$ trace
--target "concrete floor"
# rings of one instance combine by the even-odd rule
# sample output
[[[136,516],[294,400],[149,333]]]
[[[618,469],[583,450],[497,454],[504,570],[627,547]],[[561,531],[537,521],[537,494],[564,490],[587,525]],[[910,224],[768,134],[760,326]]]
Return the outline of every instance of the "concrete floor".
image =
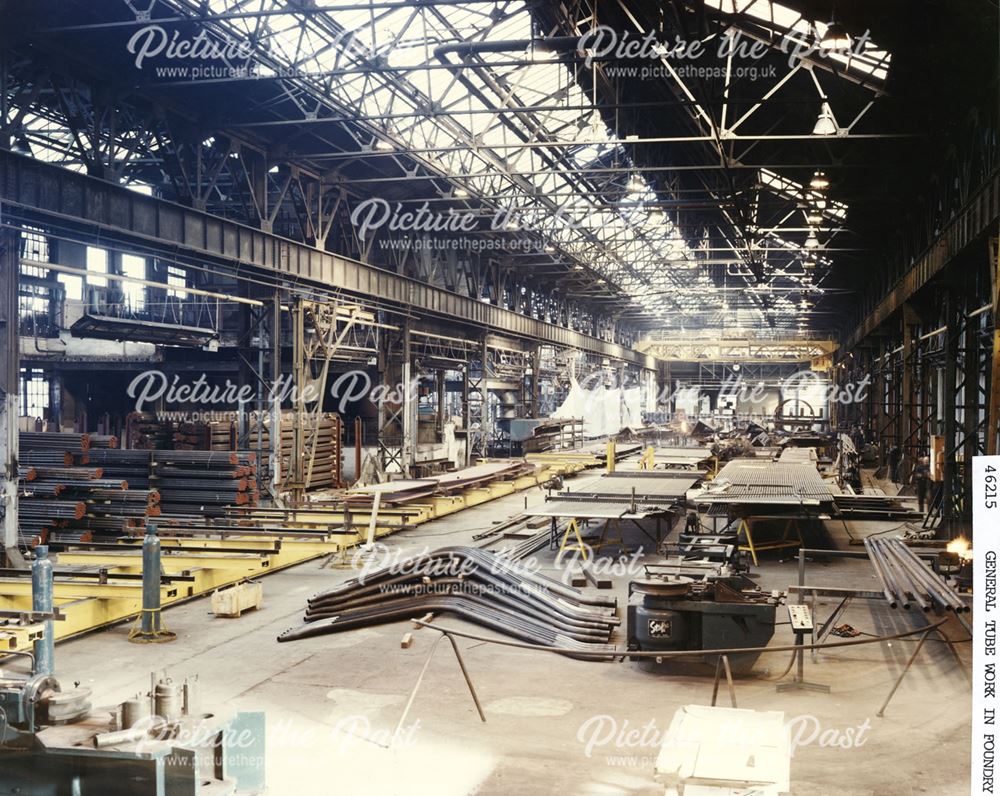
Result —
[[[385,748],[436,634],[415,630],[413,647],[400,649],[400,638],[413,627],[403,623],[283,644],[274,641],[279,632],[298,623],[308,595],[353,576],[351,570],[313,562],[264,578],[264,607],[239,619],[214,618],[205,599],[167,610],[164,621],[180,638],[170,645],[129,645],[124,625],[57,645],[57,673],[64,682],[78,680],[94,690],[95,704],[113,704],[148,688],[150,670],[164,668],[176,680],[198,675],[203,709],[259,709],[267,712],[269,792],[277,794],[431,794],[435,796],[545,794],[654,796],[664,790],[653,778],[657,733],[666,730],[677,707],[711,702],[711,673],[666,676],[634,663],[581,662],[547,654],[464,641],[459,644],[489,719],[481,724],[448,645],[438,647],[404,729],[391,749]],[[754,677],[737,680],[736,693],[740,708],[783,711],[802,743],[792,761],[793,793],[849,796],[969,793],[970,679],[945,643],[929,640],[881,720],[875,714],[916,643],[909,640],[831,651],[806,664],[806,679],[830,685],[833,693],[776,693],[774,683]],[[524,492],[385,539],[387,546],[406,552],[460,543],[524,507]],[[866,633],[886,634],[916,627],[923,617],[859,601],[841,619]],[[808,583],[878,588],[868,562],[830,559],[808,564]],[[784,588],[796,581],[796,564],[769,554],[757,572],[764,588]],[[789,657],[784,653],[762,656],[754,674],[773,678],[784,670]],[[780,625],[771,644],[792,643],[788,625]],[[834,545],[847,548],[842,526],[828,529]],[[856,536],[892,525],[854,523]],[[835,746],[860,727],[862,745]],[[487,633],[444,615],[439,624]],[[618,576],[614,581],[623,606],[627,577]],[[967,666],[971,645],[958,644],[959,654]],[[526,493],[529,503],[542,501],[541,490]],[[948,629],[955,640],[966,637],[961,627]],[[833,605],[825,602],[817,610],[822,619]],[[572,488],[590,475],[566,482]]]

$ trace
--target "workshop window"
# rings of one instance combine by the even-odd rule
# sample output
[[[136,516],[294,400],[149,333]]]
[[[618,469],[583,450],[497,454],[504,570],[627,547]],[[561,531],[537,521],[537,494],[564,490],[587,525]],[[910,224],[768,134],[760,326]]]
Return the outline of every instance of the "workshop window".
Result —
[[[183,289],[187,286],[186,273],[184,269],[176,266],[167,266],[167,280],[168,288],[167,292],[168,296],[180,299],[187,299],[187,291]]]
[[[22,284],[19,288],[19,313],[22,318],[27,318],[33,315],[47,317],[49,309],[49,288],[34,284]]]
[[[30,417],[44,417],[45,413],[49,407],[49,380],[40,369],[22,370],[20,395],[21,399],[20,415]]]
[[[87,247],[87,282],[89,286],[107,287],[108,281],[105,275],[108,273],[108,251],[93,247]]]
[[[22,230],[20,258],[41,262],[50,262],[48,238],[39,229],[27,227]],[[21,272],[26,274],[44,278],[49,270],[35,265],[21,264]]]
[[[81,301],[83,292],[83,277],[74,275],[61,273],[57,277],[58,281],[63,285],[65,292],[65,299],[70,300]]]
[[[145,308],[146,296],[146,285],[132,280],[147,280],[146,259],[133,255],[123,255],[121,261],[122,275],[131,279],[121,281],[121,289],[126,301],[127,307],[133,311],[140,311]]]

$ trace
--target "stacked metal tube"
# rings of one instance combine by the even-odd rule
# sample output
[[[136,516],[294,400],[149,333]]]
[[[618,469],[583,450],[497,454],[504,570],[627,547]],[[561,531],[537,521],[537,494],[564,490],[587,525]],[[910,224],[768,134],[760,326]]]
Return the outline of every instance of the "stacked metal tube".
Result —
[[[505,558],[472,547],[447,547],[343,584],[309,598],[303,626],[287,630],[277,640],[287,641],[417,617],[429,612],[449,612],[469,621],[531,643],[582,650],[606,650],[618,621],[614,599],[589,596]]]
[[[91,444],[89,435],[84,433],[56,432],[29,432],[21,431],[19,435],[19,450],[30,451],[83,452],[89,450]]]
[[[870,537],[865,540],[865,546],[876,573],[882,585],[882,590],[890,607],[909,609],[915,606],[925,611],[936,610],[951,610],[957,613],[971,610],[944,579],[935,573],[901,540]]]
[[[158,514],[159,494],[148,488],[149,452],[117,451],[115,437],[98,435],[33,432],[21,434],[19,522],[22,543],[30,546],[47,542],[54,544],[92,541],[95,537],[112,538],[133,532],[144,525],[147,518]]]
[[[151,484],[160,492],[162,511],[172,514],[193,514],[201,516],[222,516],[230,506],[255,506],[258,501],[256,478],[256,457],[254,453],[243,451],[185,451],[151,451]]]

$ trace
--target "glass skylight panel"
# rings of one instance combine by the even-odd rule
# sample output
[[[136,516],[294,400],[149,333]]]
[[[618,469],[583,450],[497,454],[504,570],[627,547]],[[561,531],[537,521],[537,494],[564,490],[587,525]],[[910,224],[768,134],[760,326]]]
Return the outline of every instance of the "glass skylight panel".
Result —
[[[554,60],[512,65],[524,52],[477,53],[460,75],[479,88],[500,113],[474,113],[488,106],[432,54],[439,43],[531,39],[531,18],[525,5],[379,9],[336,10],[353,0],[323,0],[324,13],[298,14],[292,4],[264,3],[259,7],[280,8],[288,12],[268,18],[270,57],[280,63],[298,62],[305,74],[284,84],[289,91],[306,86],[338,108],[357,114],[362,125],[397,142],[399,150],[442,174],[459,175],[471,194],[497,196],[500,207],[530,206],[563,252],[580,256],[591,267],[618,282],[643,299],[648,285],[676,286],[676,273],[683,273],[686,286],[697,276],[704,290],[690,301],[703,301],[714,283],[681,238],[667,213],[655,209],[659,198],[646,181],[625,186],[624,195],[609,189],[622,176],[605,170],[629,162],[629,146],[610,134],[597,111],[560,110],[557,106],[590,106],[590,96],[582,90],[565,64]],[[764,0],[706,0],[710,6],[730,14],[743,14],[778,33],[789,30],[812,36],[812,24],[787,7]],[[850,67],[883,76],[889,55],[871,45],[861,56],[852,57]],[[564,204],[575,194],[570,225],[553,229],[551,203]],[[530,132],[531,140],[566,142],[566,147],[530,148],[508,128],[508,122]],[[372,47],[388,56],[390,65],[408,70],[370,71],[366,51]],[[414,114],[432,103],[443,115],[383,120],[386,114]],[[828,200],[826,214],[842,220],[846,206]],[[780,193],[801,191],[802,187],[775,181],[770,187]],[[348,73],[320,80],[308,74],[344,68]],[[249,34],[247,19],[222,22]],[[359,144],[370,147],[372,133],[357,132]],[[491,15],[498,7],[511,13],[497,21]],[[226,0],[211,0],[211,9],[225,10]],[[517,111],[525,106],[546,106],[542,111]],[[335,41],[329,28],[348,31]],[[192,9],[187,0],[173,0],[176,5]],[[572,164],[567,172],[552,164]],[[317,101],[303,97],[306,108]],[[453,52],[450,63],[461,61]]]
[[[728,14],[743,14],[770,29],[773,33],[783,36],[789,33],[795,34],[795,38],[810,41],[816,31],[821,38],[828,24],[819,20],[809,21],[793,10],[771,0],[705,0],[707,6]],[[843,67],[862,72],[884,82],[887,78],[891,55],[869,40],[858,55],[848,55],[836,52],[825,53],[823,57],[828,58]]]

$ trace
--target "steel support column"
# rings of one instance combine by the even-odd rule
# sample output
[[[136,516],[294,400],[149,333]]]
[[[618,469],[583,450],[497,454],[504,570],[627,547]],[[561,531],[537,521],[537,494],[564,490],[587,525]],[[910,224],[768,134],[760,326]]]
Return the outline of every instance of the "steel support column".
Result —
[[[945,345],[946,354],[943,364],[943,393],[944,401],[942,422],[944,441],[944,464],[942,470],[942,528],[948,536],[953,536],[956,526],[961,520],[963,497],[957,462],[958,447],[957,430],[958,399],[957,394],[957,371],[959,364],[962,304],[953,285],[946,288],[945,303],[946,336]]]
[[[998,432],[1000,432],[1000,245],[996,245],[996,256],[991,264],[992,312],[994,329],[993,334],[992,355],[990,372],[991,376],[988,391],[988,422],[986,439],[988,455],[996,455],[998,451]]]
[[[18,550],[17,474],[18,450],[19,344],[18,284],[20,233],[15,229],[0,229],[0,503],[3,509],[3,546],[8,566],[14,563],[23,563]],[[0,219],[6,221],[5,207],[0,206]]]
[[[412,371],[412,345],[409,324],[404,324],[399,332],[388,332],[381,337],[379,369],[382,385],[391,394],[391,399],[387,396],[378,403],[378,428],[377,443],[380,474],[397,473],[409,478],[414,459],[416,436],[416,406],[410,383]]]
[[[272,392],[268,395],[270,415],[270,482],[273,495],[277,496],[280,490],[282,453],[281,432],[281,399],[278,385],[281,378],[281,292],[275,289],[272,299],[266,304],[270,320],[271,376]]]
[[[463,389],[463,424],[466,430],[466,464],[472,464],[477,459],[486,458],[488,454],[488,447],[491,435],[488,422],[489,410],[488,372],[489,350],[485,335],[479,344],[475,353],[471,354],[464,370]]]

